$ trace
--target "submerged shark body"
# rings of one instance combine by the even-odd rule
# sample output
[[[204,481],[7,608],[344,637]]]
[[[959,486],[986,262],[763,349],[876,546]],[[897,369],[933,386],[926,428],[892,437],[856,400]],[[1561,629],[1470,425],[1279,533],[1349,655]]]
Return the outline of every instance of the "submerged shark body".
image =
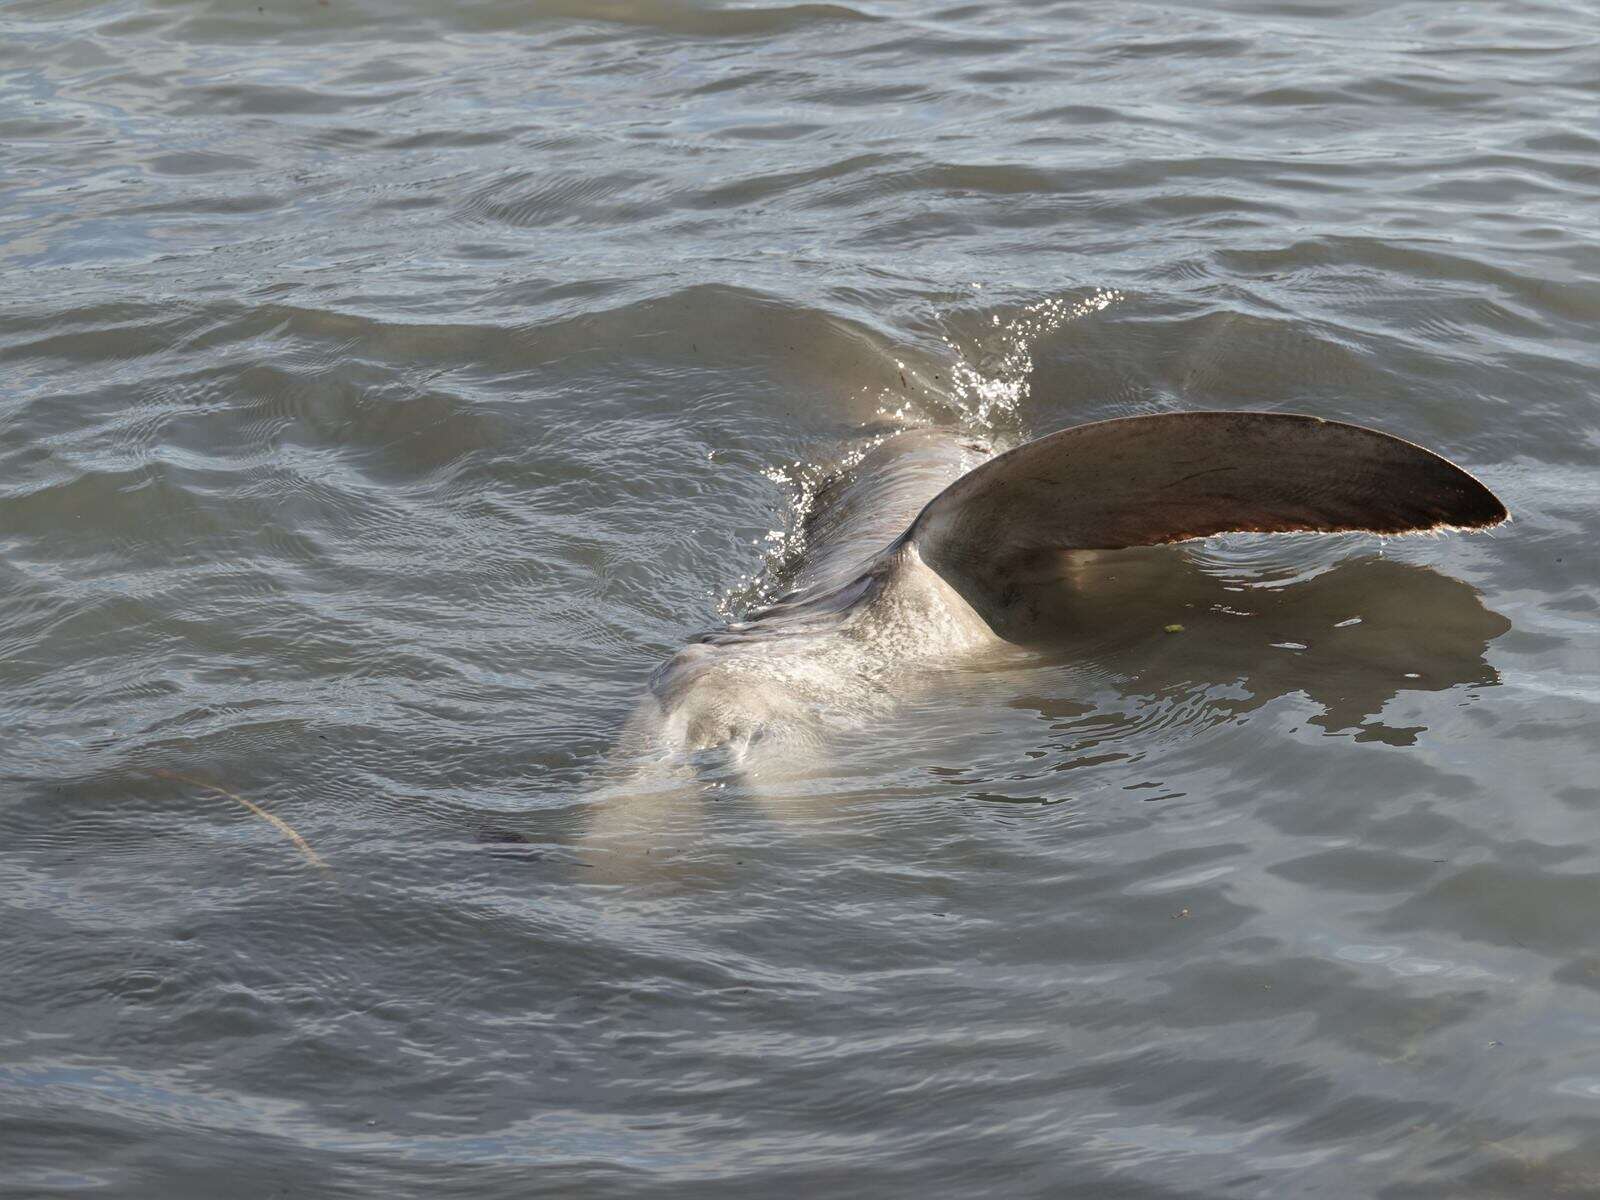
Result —
[[[700,636],[657,669],[628,729],[637,747],[689,752],[723,747],[741,758],[803,744],[830,721],[859,719],[894,691],[893,677],[921,663],[953,656],[994,642],[994,634],[964,599],[922,561],[918,549],[901,535],[932,498],[993,455],[989,446],[936,429],[897,433],[871,449],[847,471],[832,477],[814,498],[801,531],[804,554],[786,594],[738,622]]]
[[[791,592],[747,620],[702,636],[658,668],[624,738],[633,749],[685,753],[722,747],[743,760],[762,747],[804,747],[830,721],[855,720],[892,699],[905,672],[1007,644],[1028,644],[1051,624],[1050,595],[1097,551],[1166,544],[1227,532],[1369,532],[1388,534],[1489,527],[1507,518],[1494,494],[1461,468],[1407,441],[1359,426],[1282,413],[1197,412],[1124,418],[1066,429],[997,456],[984,444],[939,430],[912,430],[886,439],[823,489],[805,523],[805,556]]]

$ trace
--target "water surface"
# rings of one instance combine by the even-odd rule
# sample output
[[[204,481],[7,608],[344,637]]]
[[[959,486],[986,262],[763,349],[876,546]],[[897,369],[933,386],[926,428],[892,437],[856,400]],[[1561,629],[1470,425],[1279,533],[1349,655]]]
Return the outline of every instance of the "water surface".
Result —
[[[1595,468],[1600,462],[1600,29],[1586,0],[1462,5],[1286,0],[1193,4],[476,3],[23,0],[0,12],[0,1196],[633,1196],[1533,1197],[1600,1194],[1600,670]],[[781,586],[806,492],[867,438],[926,422],[1009,442],[1086,420],[1203,406],[1303,411],[1377,426],[1436,448],[1481,475],[1516,515],[1493,534],[1437,539],[1218,539],[1150,569],[1158,587],[1088,594],[1076,646],[942,673],[832,743],[804,781],[758,787],[710,768],[676,806],[695,831],[650,877],[616,883],[586,858],[582,839],[616,734],[660,658]],[[289,824],[319,867],[244,800]]]

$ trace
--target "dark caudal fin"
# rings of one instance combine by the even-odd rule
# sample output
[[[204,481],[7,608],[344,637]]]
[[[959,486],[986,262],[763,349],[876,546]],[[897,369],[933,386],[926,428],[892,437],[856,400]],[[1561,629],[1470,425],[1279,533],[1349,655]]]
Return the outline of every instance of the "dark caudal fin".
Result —
[[[1063,430],[1000,455],[955,481],[924,508],[907,533],[924,560],[948,580],[999,630],[1020,578],[1043,551],[1110,549],[1177,542],[1224,532],[1368,532],[1387,534],[1490,527],[1508,518],[1502,503],[1473,476],[1436,454],[1399,438],[1355,425],[1290,414],[1239,412],[1186,412],[1110,420]]]

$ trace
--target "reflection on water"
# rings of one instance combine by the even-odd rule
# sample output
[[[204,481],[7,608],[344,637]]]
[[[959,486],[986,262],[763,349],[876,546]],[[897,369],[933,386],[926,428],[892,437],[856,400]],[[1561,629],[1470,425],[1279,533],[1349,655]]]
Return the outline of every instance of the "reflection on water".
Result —
[[[1355,738],[1408,746],[1424,727],[1394,727],[1373,719],[1401,692],[1496,686],[1499,674],[1484,659],[1490,641],[1510,630],[1510,621],[1486,608],[1476,588],[1423,567],[1372,557],[1345,561],[1310,579],[1283,583],[1229,580],[1180,551],[1155,549],[1080,554],[1049,604],[1059,628],[1043,637],[1049,653],[1092,665],[1140,707],[1122,718],[1095,711],[1087,722],[1104,730],[1090,735],[1084,749],[1133,734],[1175,710],[1202,724],[1239,717],[1293,692],[1302,694],[1322,709],[1308,721],[1330,733],[1354,733]]]

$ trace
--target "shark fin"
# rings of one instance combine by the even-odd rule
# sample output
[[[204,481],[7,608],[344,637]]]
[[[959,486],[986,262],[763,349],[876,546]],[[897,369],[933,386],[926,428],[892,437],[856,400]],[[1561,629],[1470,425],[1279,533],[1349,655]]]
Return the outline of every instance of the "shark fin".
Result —
[[[1114,419],[1066,429],[999,455],[954,482],[925,506],[906,533],[924,561],[946,579],[1002,635],[1029,564],[1050,551],[1112,549],[1170,543],[1226,532],[1367,532],[1387,534],[1490,527],[1508,518],[1503,504],[1476,478],[1447,460],[1403,439],[1356,425],[1281,413],[1201,411]]]

